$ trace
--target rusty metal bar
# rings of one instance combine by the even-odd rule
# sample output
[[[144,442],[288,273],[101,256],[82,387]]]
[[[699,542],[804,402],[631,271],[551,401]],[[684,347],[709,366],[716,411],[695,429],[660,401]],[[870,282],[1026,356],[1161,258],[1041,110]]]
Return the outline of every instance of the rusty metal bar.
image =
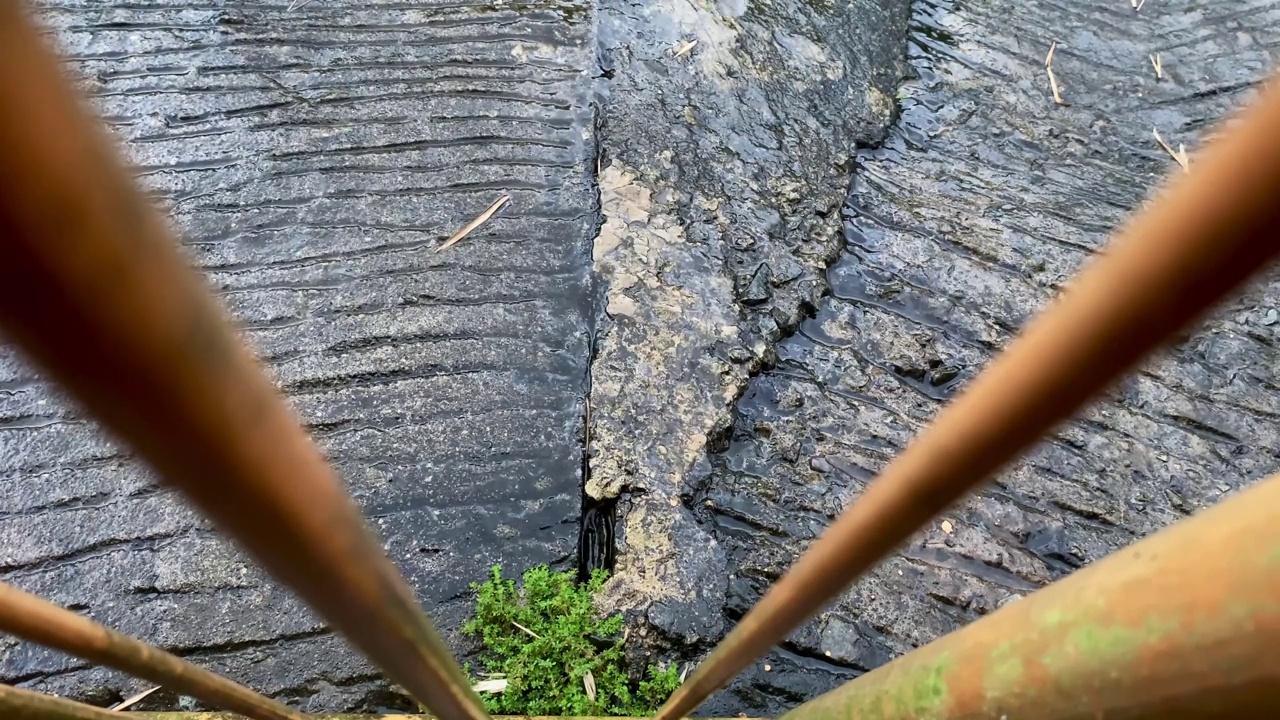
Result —
[[[175,691],[258,720],[303,720],[303,716],[275,701],[158,648],[112,630],[94,621],[4,583],[0,583],[0,630],[17,636],[148,680]]]
[[[1280,527],[1280,476],[1275,476],[1221,504],[1164,530],[1058,582],[791,711],[784,720],[861,720],[869,718],[914,718],[918,720],[957,720],[1034,718],[1038,720],[1131,719],[1188,720],[1273,717],[1280,704]]]
[[[1074,280],[1060,299],[1041,315],[896,459],[777,582],[658,713],[657,720],[671,720],[684,715],[793,630],[929,520],[1019,454],[1264,265],[1280,251],[1280,109],[1280,85],[1273,83],[1230,131],[1206,148],[1192,173],[1180,174],[1159,198],[1129,222],[1102,254]]]
[[[222,712],[129,712],[128,717],[115,716],[115,720],[239,720],[239,717]],[[306,716],[308,720],[435,720],[429,715],[361,715],[354,712],[320,712],[320,714]],[[551,720],[559,715],[494,715],[492,720]],[[615,715],[609,716],[609,720],[649,720],[649,717],[631,717]],[[575,716],[575,720],[603,720],[603,717],[595,717],[588,715]],[[732,720],[727,717],[699,717],[699,720]],[[766,720],[761,717],[733,717],[733,720]]]
[[[101,130],[82,105],[20,2],[0,1],[0,209],[0,325],[45,369],[223,529],[442,720],[478,720],[488,716],[457,665],[320,452],[241,341],[200,276],[187,267],[163,221],[136,188]]]
[[[0,684],[0,718],[7,720],[124,720],[127,716],[101,708],[57,697]]]
[[[236,716],[227,713],[211,712],[131,712],[128,716],[123,718],[117,715],[113,720],[241,720]],[[435,720],[430,715],[385,714],[321,713],[306,715],[307,720]],[[563,716],[530,716],[509,715],[505,716],[493,716],[493,720],[560,720]],[[651,720],[647,717],[609,716],[609,720]],[[718,718],[706,717],[698,720],[766,720],[762,718]],[[574,716],[576,720],[604,720],[604,717],[582,716]]]

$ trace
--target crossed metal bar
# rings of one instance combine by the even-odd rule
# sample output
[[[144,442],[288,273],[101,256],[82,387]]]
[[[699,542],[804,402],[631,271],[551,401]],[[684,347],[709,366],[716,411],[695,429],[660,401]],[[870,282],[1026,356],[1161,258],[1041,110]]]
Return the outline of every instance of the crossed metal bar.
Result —
[[[332,471],[197,274],[186,266],[163,221],[143,197],[19,2],[0,0],[0,323],[7,336],[250,554],[442,720],[478,720],[487,716],[470,685]],[[1195,170],[1171,183],[972,384],[868,488],[747,615],[658,713],[659,720],[679,719],[830,601],[917,529],[1009,462],[1280,253],[1280,86],[1274,85],[1198,158]],[[1157,717],[1200,718],[1255,712],[1280,702],[1280,523],[1276,523],[1280,479],[1275,479],[804,705],[790,714],[796,720],[842,720],[846,718]],[[299,714],[242,686],[15,589],[0,586],[0,630],[132,673],[257,720],[298,720]],[[0,685],[0,714],[9,719],[100,720],[106,710]]]

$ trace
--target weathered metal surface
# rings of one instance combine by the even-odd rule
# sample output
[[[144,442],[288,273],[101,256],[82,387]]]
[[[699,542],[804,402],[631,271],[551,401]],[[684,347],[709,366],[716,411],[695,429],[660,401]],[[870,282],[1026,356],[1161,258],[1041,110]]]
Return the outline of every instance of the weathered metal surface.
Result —
[[[471,649],[459,631],[471,608],[468,587],[498,561],[510,568],[572,564],[581,507],[582,421],[590,335],[590,238],[595,229],[591,89],[594,50],[590,2],[537,1],[500,6],[451,2],[271,3],[63,0],[41,3],[38,14],[149,189],[186,242],[186,255],[207,277],[338,473],[454,651]],[[299,709],[338,711],[409,709],[415,705],[298,598],[261,570],[6,344],[0,348],[0,579],[167,649]],[[9,638],[0,638],[0,679],[106,706],[134,692],[141,681]],[[505,193],[513,200],[445,253],[433,249]],[[189,702],[161,692],[145,707],[187,707]]]
[[[487,718],[475,693],[327,462],[231,326],[199,276],[187,268],[161,218],[138,191],[93,118],[88,115],[21,4],[0,5],[0,164],[5,168],[0,191],[0,325],[73,395],[263,564],[431,710],[446,720]]]
[[[1251,276],[1260,271],[1280,250],[1280,137],[1280,83],[1273,83],[1258,101],[1198,157],[1195,174],[1179,173],[1155,201],[1122,228],[1100,257],[1071,281],[1065,294],[1039,317],[882,473],[748,613],[658,713],[659,720],[682,717],[790,633],[928,521],[1006,464]]]
[[[83,616],[64,609],[6,584],[0,583],[0,630],[32,642],[57,649],[77,657],[120,670],[221,708],[227,709],[256,720],[300,720],[301,716],[283,705],[160,649],[114,631]]]
[[[944,720],[1033,717],[1043,720],[1170,718],[1268,717],[1280,703],[1280,657],[1274,642],[1280,634],[1280,526],[1276,522],[1276,508],[1280,506],[1280,476],[1276,476],[993,614],[805,704],[784,716],[788,720],[853,720],[905,718]]]
[[[236,716],[215,712],[134,712],[123,718],[118,715],[112,716],[117,720],[239,720]],[[361,714],[339,713],[319,713],[304,716],[312,720],[431,720],[433,716],[416,714]],[[500,716],[493,716],[494,720],[560,720],[561,716]],[[642,718],[619,716],[608,716],[617,720],[642,720]],[[603,718],[588,716],[574,716],[586,720],[603,720]],[[760,720],[753,718],[736,718],[733,720]],[[729,720],[725,718],[708,718],[703,720]]]

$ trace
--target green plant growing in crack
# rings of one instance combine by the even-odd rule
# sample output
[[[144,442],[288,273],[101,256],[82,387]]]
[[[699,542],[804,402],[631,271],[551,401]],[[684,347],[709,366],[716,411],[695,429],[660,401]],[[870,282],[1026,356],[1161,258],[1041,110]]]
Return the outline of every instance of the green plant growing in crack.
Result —
[[[476,593],[475,615],[463,628],[465,634],[481,639],[484,648],[480,660],[486,678],[505,681],[505,690],[480,694],[489,712],[496,714],[551,716],[651,715],[681,682],[676,667],[648,666],[641,682],[632,682],[625,669],[621,615],[599,618],[592,600],[600,590],[608,574],[598,570],[587,583],[577,584],[572,572],[553,572],[544,565],[525,571],[520,588],[514,580],[502,578],[501,566],[493,566],[489,580],[472,586]]]

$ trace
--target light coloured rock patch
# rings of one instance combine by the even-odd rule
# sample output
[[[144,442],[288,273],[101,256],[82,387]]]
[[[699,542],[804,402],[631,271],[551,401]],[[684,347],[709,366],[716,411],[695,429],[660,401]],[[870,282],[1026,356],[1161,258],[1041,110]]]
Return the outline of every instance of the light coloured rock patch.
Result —
[[[680,489],[696,463],[704,461],[708,437],[727,431],[731,421],[729,407],[748,379],[744,367],[717,357],[714,349],[741,345],[732,282],[725,276],[723,260],[710,249],[689,241],[671,204],[674,194],[647,184],[638,173],[614,163],[600,173],[601,208],[605,219],[593,248],[594,266],[605,284],[606,311],[612,320],[600,341],[592,372],[592,413],[590,474],[585,489],[592,498],[603,499],[630,492],[630,507],[618,530],[623,546],[605,603],[615,609],[648,606],[683,625],[721,624],[722,618],[710,617],[699,623],[686,622],[709,604],[700,595],[724,592],[724,572],[687,573],[680,569],[692,567],[722,570],[726,559],[715,540],[695,523],[679,499]]]

